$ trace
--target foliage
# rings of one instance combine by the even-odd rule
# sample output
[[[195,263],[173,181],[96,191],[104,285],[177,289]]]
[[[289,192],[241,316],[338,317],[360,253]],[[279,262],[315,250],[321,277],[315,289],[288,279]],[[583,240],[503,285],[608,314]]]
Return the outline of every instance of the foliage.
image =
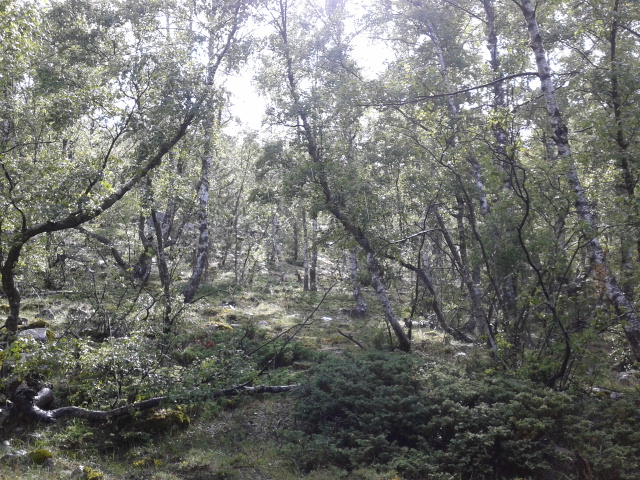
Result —
[[[591,465],[598,478],[629,478],[632,473],[637,474],[636,461],[630,461],[637,452],[637,436],[632,425],[622,426],[620,419],[631,413],[626,402],[610,409],[598,419],[587,420],[577,428],[575,416],[579,402],[567,394],[552,391],[537,384],[502,375],[488,376],[431,363],[423,365],[413,356],[377,352],[363,355],[328,358],[312,370],[313,376],[298,397],[294,412],[295,430],[289,437],[289,448],[296,463],[306,471],[330,464],[350,470],[366,465],[397,469],[405,478],[492,478],[539,477],[550,471],[574,469],[571,463],[564,459],[558,446],[562,445],[589,459],[596,458],[595,449],[604,448],[618,455],[603,457]],[[616,410],[620,416],[613,420]]]

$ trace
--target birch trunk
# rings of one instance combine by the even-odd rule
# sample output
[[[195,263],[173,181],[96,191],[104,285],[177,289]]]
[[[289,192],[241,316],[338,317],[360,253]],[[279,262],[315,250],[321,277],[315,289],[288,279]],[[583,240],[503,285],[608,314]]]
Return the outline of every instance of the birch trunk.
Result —
[[[421,253],[421,261],[420,270],[416,272],[420,280],[425,286],[429,292],[431,299],[430,305],[436,317],[438,323],[442,330],[451,335],[456,340],[470,343],[471,339],[466,335],[458,330],[450,326],[443,312],[439,295],[435,287],[431,264],[427,252],[423,249]]]
[[[476,266],[472,269],[476,274],[462,279],[471,300],[471,320],[476,331],[480,333],[488,333],[491,349],[497,352],[497,345],[493,339],[487,318],[480,302],[481,294],[480,281],[480,267]],[[465,205],[461,196],[456,194],[457,207],[458,211],[456,217],[459,236],[459,248],[452,241],[447,243],[449,249],[454,249],[451,253],[454,258],[458,258],[457,268],[460,274],[469,272],[466,236],[464,225],[464,213]],[[427,29],[426,33],[432,41],[435,50],[440,72],[443,78],[446,92],[450,93],[454,91],[444,53],[439,36],[433,23],[426,17],[425,24]],[[468,154],[467,159],[477,186],[481,208],[484,216],[489,210],[489,206],[479,164],[476,159]],[[452,132],[447,142],[449,147],[454,147],[457,142],[457,129],[455,125],[458,118],[459,109],[452,94],[445,96],[452,126]],[[441,221],[440,226],[444,235],[449,235],[445,223]],[[436,216],[441,220],[440,214],[436,206]]]
[[[198,204],[198,219],[199,229],[198,244],[192,270],[190,281],[184,293],[184,299],[185,303],[190,303],[194,301],[195,294],[199,286],[208,261],[209,241],[208,209],[209,191],[209,174],[213,158],[213,124],[210,120],[205,123],[205,137],[204,150],[201,163],[201,167],[197,198]]]
[[[309,244],[308,233],[307,218],[305,209],[303,207],[302,212],[302,217],[303,239],[303,261],[304,265],[303,284],[303,291],[309,291],[309,281],[310,263]]]
[[[312,218],[312,229],[311,248],[311,252],[309,266],[309,290],[314,292],[317,291],[317,268],[318,252],[317,237],[318,227],[317,218]]]
[[[518,5],[521,9],[526,22],[530,38],[530,44],[535,57],[539,77],[554,141],[556,145],[559,161],[566,163],[567,167],[566,177],[574,195],[576,212],[577,216],[585,225],[585,234],[588,238],[587,249],[592,263],[596,272],[596,277],[604,292],[613,305],[619,317],[632,351],[636,359],[640,361],[640,320],[634,306],[624,294],[608,264],[598,236],[598,225],[592,212],[589,200],[582,186],[578,172],[572,158],[567,127],[565,123],[557,102],[554,85],[551,76],[551,70],[547,57],[536,16],[536,9],[531,0],[522,0]]]
[[[630,166],[634,164],[634,160],[630,155],[628,149],[630,144],[626,134],[623,122],[623,99],[620,91],[619,62],[617,48],[620,12],[620,0],[615,0],[612,12],[613,16],[609,36],[610,49],[609,56],[609,65],[611,105],[615,123],[615,140],[618,150],[621,181],[618,187],[618,194],[624,198],[626,206],[633,212],[633,224],[636,225],[640,219],[640,213],[635,196],[635,180]],[[640,254],[640,239],[634,237],[624,229],[620,239],[621,247],[622,288],[629,300],[633,301],[635,294],[633,277],[636,263],[634,259],[633,247],[634,241],[637,253]]]
[[[163,289],[164,302],[163,323],[163,333],[169,333],[171,329],[172,319],[171,320],[172,306],[172,297],[170,273],[166,259],[162,223],[156,211],[152,209],[151,217],[154,228],[157,251],[156,258],[161,285]]]
[[[511,178],[512,174],[512,162],[507,151],[507,147],[510,143],[508,134],[502,119],[507,107],[505,99],[504,82],[498,81],[493,84],[493,102],[492,109],[497,118],[491,125],[492,132],[495,139],[494,154],[505,173],[503,181],[503,189],[508,192],[513,189]],[[509,267],[493,261],[499,286],[495,291],[500,294],[502,308],[507,319],[517,319],[516,285],[513,272],[509,271]],[[489,64],[494,75],[498,79],[503,77],[501,69],[498,45],[498,34],[496,26],[496,14],[494,6],[494,0],[483,0],[486,23],[487,47],[490,54]],[[503,233],[494,229],[492,233],[496,247],[498,250],[503,241]],[[489,211],[487,205],[486,215]]]
[[[151,263],[153,240],[153,236],[146,233],[146,225],[147,223],[144,215],[141,211],[139,215],[138,224],[138,236],[143,248],[143,250],[139,256],[138,259],[133,267],[133,278],[141,285],[145,285],[149,277],[151,270]]]
[[[438,209],[436,207],[435,215],[442,234],[452,256],[457,269],[461,277],[470,297],[472,308],[472,316],[476,322],[476,326],[482,333],[486,333],[491,350],[497,353],[498,349],[497,343],[492,332],[489,320],[481,306],[479,295],[473,280],[472,276],[460,255],[447,229],[443,219]]]
[[[379,265],[373,253],[369,252],[367,255],[367,261],[368,267],[371,277],[371,283],[379,299],[385,315],[387,322],[391,327],[400,344],[400,349],[404,351],[410,351],[411,346],[411,342],[394,312],[394,310],[385,288],[380,278],[380,272]]]
[[[356,307],[350,311],[351,316],[362,318],[366,315],[366,311],[367,305],[361,290],[358,278],[358,250],[354,247],[349,253],[349,260],[348,258],[349,265],[350,279],[352,283],[353,293],[354,299],[356,303]]]
[[[321,190],[324,197],[324,206],[343,226],[363,249],[367,255],[367,265],[372,276],[375,289],[381,304],[385,312],[385,319],[395,334],[401,350],[409,352],[411,348],[411,341],[393,312],[393,308],[379,275],[380,269],[373,246],[364,231],[353,222],[344,212],[330,185],[324,169],[325,165],[322,156],[322,152],[313,127],[310,122],[308,113],[300,97],[297,81],[294,72],[293,58],[288,40],[287,21],[287,7],[286,2],[280,2],[280,18],[276,25],[280,37],[282,41],[282,52],[285,63],[285,75],[293,106],[298,117],[302,128],[301,132],[310,159],[314,165],[314,180]]]

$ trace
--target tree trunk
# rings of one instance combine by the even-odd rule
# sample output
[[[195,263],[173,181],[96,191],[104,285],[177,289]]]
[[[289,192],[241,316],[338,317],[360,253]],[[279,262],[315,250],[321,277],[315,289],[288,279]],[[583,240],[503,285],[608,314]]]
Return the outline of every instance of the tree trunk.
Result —
[[[477,330],[481,333],[486,333],[489,345],[494,354],[498,352],[498,347],[492,331],[491,326],[483,308],[471,274],[467,266],[462,259],[450,235],[442,217],[437,207],[434,209],[437,222],[458,271],[466,287],[471,300],[472,314]]]
[[[451,335],[456,340],[470,343],[471,339],[467,335],[452,327],[451,327],[446,319],[441,307],[441,302],[438,294],[435,288],[435,283],[433,279],[432,269],[427,252],[423,249],[421,253],[421,263],[420,268],[417,272],[419,280],[423,283],[429,292],[431,299],[430,305],[442,330]]]
[[[8,409],[0,409],[0,429],[4,431],[5,424],[12,420],[22,421],[22,417],[36,420],[43,423],[54,423],[58,420],[66,417],[83,419],[92,422],[104,422],[133,413],[156,408],[168,402],[174,402],[181,399],[165,397],[154,397],[128,405],[105,411],[91,410],[74,406],[68,406],[47,410],[53,402],[53,392],[48,388],[44,388],[37,392],[26,384],[21,382],[10,395],[12,403]],[[250,386],[242,385],[216,391],[203,396],[202,400],[207,400],[243,394],[251,395],[255,394],[288,392],[298,388],[298,384],[269,386],[265,385]],[[186,402],[193,401],[193,395],[182,400]]]
[[[311,252],[309,266],[309,290],[313,292],[317,291],[317,269],[318,251],[317,238],[318,226],[317,219],[315,216],[312,220],[312,229],[311,248]]]
[[[411,348],[411,341],[404,330],[399,320],[395,315],[393,308],[389,299],[385,288],[380,279],[380,270],[379,265],[372,252],[367,252],[367,263],[371,278],[372,285],[379,299],[385,315],[387,322],[391,327],[399,343],[399,347],[402,351],[409,352]]]
[[[172,315],[172,298],[170,273],[166,259],[165,248],[163,235],[162,224],[159,219],[156,211],[152,209],[151,216],[155,230],[157,253],[156,258],[161,284],[163,288],[164,303],[163,322],[163,333],[170,333],[172,322],[171,313]]]
[[[198,216],[199,230],[198,243],[190,281],[184,293],[184,299],[185,303],[189,303],[193,302],[196,292],[199,286],[208,261],[209,243],[208,207],[209,193],[209,173],[213,158],[213,126],[211,121],[207,121],[204,126],[205,134],[204,152],[202,158],[199,184],[197,197],[198,205]]]
[[[306,211],[303,207],[302,212],[302,217],[303,239],[303,265],[304,269],[303,280],[303,291],[309,291],[310,254],[309,249],[309,243]]]
[[[396,336],[401,350],[410,352],[411,342],[393,312],[392,306],[379,276],[380,268],[375,255],[375,251],[364,231],[353,223],[351,219],[344,213],[329,183],[325,170],[325,163],[322,157],[322,150],[315,131],[310,122],[308,113],[300,97],[294,72],[293,59],[289,49],[287,26],[287,15],[285,3],[280,3],[280,23],[276,23],[283,45],[283,54],[286,65],[285,70],[287,84],[294,107],[302,128],[302,133],[309,157],[317,169],[314,173],[314,180],[321,190],[324,197],[325,208],[333,215],[354,238],[367,254],[367,263],[374,283],[374,287],[385,312],[385,318]]]
[[[559,161],[566,162],[568,170],[566,176],[569,184],[573,191],[577,216],[584,224],[584,235],[588,238],[587,249],[596,272],[596,278],[607,297],[613,305],[619,317],[632,351],[636,359],[640,361],[640,320],[634,306],[628,299],[620,288],[617,281],[606,260],[604,252],[597,235],[598,229],[597,223],[591,209],[591,204],[583,189],[577,169],[572,157],[569,141],[568,130],[556,100],[555,89],[551,76],[551,70],[545,51],[536,16],[536,9],[531,0],[522,0],[518,5],[521,9],[526,22],[530,38],[530,44],[535,56],[541,87],[545,100],[549,120],[553,133],[553,139],[556,145]]]
[[[471,321],[477,333],[487,333],[490,347],[496,354],[498,350],[488,319],[480,302],[481,292],[479,285],[480,275],[480,266],[469,269],[467,250],[467,241],[464,224],[464,213],[465,205],[463,197],[457,192],[456,197],[458,211],[456,217],[459,235],[459,246],[456,247],[436,206],[435,211],[436,217],[448,247],[454,260],[454,266],[461,276],[471,301]],[[449,70],[439,36],[434,25],[429,18],[425,16],[426,34],[431,40],[435,49],[438,66],[444,82],[446,93],[452,93],[454,89],[450,79]],[[478,188],[481,210],[485,216],[489,210],[489,206],[484,185],[477,160],[469,154],[467,160],[471,168],[471,173]],[[456,123],[458,119],[459,109],[453,94],[448,94],[446,98],[451,124],[451,133],[447,141],[447,147],[454,148],[457,142],[457,130]],[[461,176],[456,173],[456,178],[463,188]],[[471,274],[472,270],[476,272],[475,276]]]
[[[5,322],[5,326],[10,334],[16,334],[19,321],[21,300],[21,296],[16,284],[16,269],[21,252],[23,247],[26,242],[26,239],[15,238],[13,244],[8,252],[4,262],[0,268],[0,273],[2,276],[2,288],[4,293],[7,297],[9,305],[9,314]]]
[[[143,249],[132,269],[133,277],[141,286],[145,285],[151,272],[151,265],[153,241],[153,235],[146,232],[147,221],[143,213],[140,212],[138,220],[138,236],[143,248]]]
[[[613,17],[609,37],[610,48],[609,63],[611,106],[615,123],[615,142],[618,148],[619,162],[619,169],[621,177],[617,190],[619,194],[624,200],[624,204],[633,214],[631,223],[635,228],[640,220],[640,213],[635,196],[635,181],[631,166],[635,163],[628,150],[630,144],[625,133],[622,108],[623,100],[620,92],[619,63],[617,47],[620,14],[620,0],[615,0],[612,13]],[[640,238],[636,238],[624,228],[620,237],[621,249],[621,282],[623,290],[628,299],[632,302],[635,296],[634,279],[635,264],[633,251],[635,242],[636,255],[640,255]]]
[[[278,272],[279,283],[283,283],[285,278],[282,257],[282,251],[280,235],[281,222],[280,224],[279,206],[276,206],[276,211],[272,217],[272,248],[271,257],[274,267],[277,268]]]
[[[506,192],[512,190],[513,162],[508,153],[507,148],[510,144],[508,132],[505,126],[504,116],[507,111],[503,81],[496,81],[493,86],[493,102],[492,109],[496,118],[491,123],[492,132],[495,139],[494,155],[498,163],[505,172],[503,179],[503,187]],[[497,278],[497,284],[496,293],[499,297],[501,306],[506,320],[505,325],[518,317],[517,308],[515,274],[502,262],[493,260],[494,271],[494,279]],[[485,13],[486,25],[487,45],[490,55],[489,63],[495,78],[499,79],[503,77],[500,64],[498,41],[498,34],[496,24],[496,14],[494,6],[494,0],[482,0]],[[504,240],[505,232],[492,228],[491,233],[495,244],[494,248],[499,249]],[[482,215],[488,215],[490,211],[487,205],[486,213],[481,210]]]
[[[350,311],[350,314],[355,317],[361,318],[365,316],[367,305],[361,290],[358,275],[358,248],[353,248],[349,253],[349,267],[350,277],[352,284],[354,299],[356,303],[356,307]]]

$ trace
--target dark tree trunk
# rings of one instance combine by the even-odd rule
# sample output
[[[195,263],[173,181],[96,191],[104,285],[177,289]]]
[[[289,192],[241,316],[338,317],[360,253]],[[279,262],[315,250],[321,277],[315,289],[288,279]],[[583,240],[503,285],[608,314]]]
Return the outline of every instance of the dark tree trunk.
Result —
[[[11,400],[10,406],[0,410],[0,437],[6,436],[7,424],[19,424],[30,419],[49,424],[66,417],[83,419],[92,422],[104,422],[142,411],[156,408],[168,402],[174,402],[181,399],[165,397],[155,397],[107,411],[91,410],[74,406],[66,406],[50,410],[48,409],[53,403],[53,392],[48,388],[43,388],[37,391],[25,383],[19,383],[9,395]],[[243,394],[283,393],[291,391],[299,387],[295,385],[268,386],[264,385],[252,386],[241,385],[222,390],[215,391],[204,396],[200,400],[207,400]],[[185,402],[194,401],[193,396],[184,399]]]
[[[303,207],[302,212],[302,217],[303,239],[303,260],[304,264],[303,283],[303,291],[309,291],[309,283],[310,261],[309,243],[306,211]]]

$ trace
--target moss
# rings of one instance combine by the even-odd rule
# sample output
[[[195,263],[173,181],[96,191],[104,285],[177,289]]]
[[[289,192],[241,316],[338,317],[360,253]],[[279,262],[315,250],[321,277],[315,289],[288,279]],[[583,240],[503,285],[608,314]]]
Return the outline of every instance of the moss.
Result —
[[[19,327],[19,330],[24,330],[38,328],[47,328],[49,327],[49,323],[45,320],[41,319],[37,319],[32,322],[25,325]]]
[[[215,330],[219,330],[234,331],[233,327],[227,324],[220,322],[210,322],[206,325],[210,328]]]
[[[104,479],[104,475],[100,470],[89,468],[91,467],[84,466],[82,469],[83,475],[84,475],[82,480],[102,480]]]
[[[53,454],[49,450],[41,449],[37,449],[28,453],[28,457],[30,460],[32,462],[39,465],[44,465],[47,460],[53,458]]]
[[[176,428],[185,428],[189,426],[190,422],[189,416],[184,412],[178,409],[162,409],[152,413],[143,420],[143,428],[148,431],[153,432],[164,432],[172,430]]]

